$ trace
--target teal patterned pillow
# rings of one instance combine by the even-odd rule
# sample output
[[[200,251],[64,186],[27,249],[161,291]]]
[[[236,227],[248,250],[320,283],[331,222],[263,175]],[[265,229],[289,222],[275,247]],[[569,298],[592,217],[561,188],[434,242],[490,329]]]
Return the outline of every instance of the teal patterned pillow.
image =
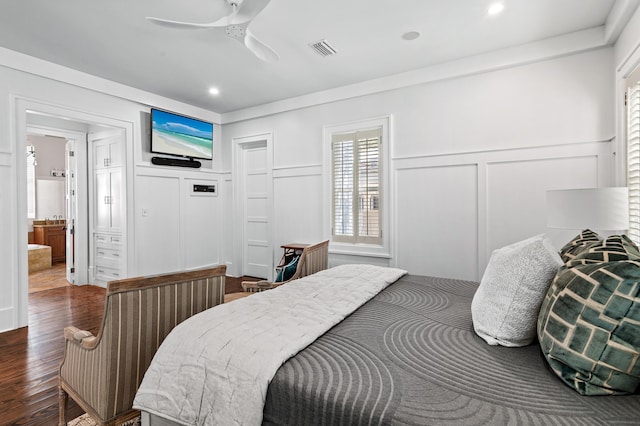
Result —
[[[587,244],[582,251],[570,260],[566,261],[565,266],[571,267],[583,264],[609,262],[623,260],[640,260],[640,252],[635,244],[625,235],[613,235],[599,242]]]
[[[563,261],[566,262],[572,259],[577,255],[594,243],[598,243],[601,239],[598,234],[588,229],[584,230],[571,241],[569,242],[560,249],[560,255]]]
[[[554,372],[568,385],[584,395],[632,394],[640,384],[640,262],[633,260],[620,261],[582,264],[568,268],[564,267],[558,272],[543,301],[538,319],[537,330],[542,351]]]

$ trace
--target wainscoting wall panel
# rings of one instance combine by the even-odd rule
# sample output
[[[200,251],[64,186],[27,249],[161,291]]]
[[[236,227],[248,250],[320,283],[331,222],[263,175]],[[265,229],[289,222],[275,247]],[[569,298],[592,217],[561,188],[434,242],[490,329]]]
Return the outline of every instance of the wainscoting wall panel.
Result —
[[[553,189],[566,189],[592,187],[598,187],[598,155],[590,155],[561,158],[550,158],[538,160],[523,160],[489,163],[486,170],[487,179],[486,192],[487,216],[487,232],[486,249],[489,253],[495,249],[543,232],[546,227],[546,191]]]
[[[575,230],[558,231],[546,228],[546,190],[613,186],[613,165],[612,140],[584,143],[415,157],[397,158],[393,161],[396,188],[395,227],[397,265],[412,273],[480,281],[493,250],[538,234],[547,233],[558,247],[575,234]]]
[[[10,329],[19,327],[20,321],[20,299],[20,291],[26,299],[26,288],[20,287],[14,285],[17,280],[16,270],[10,267],[16,262],[16,257],[19,253],[15,246],[0,245],[0,271],[3,271],[3,278],[0,282],[0,323],[0,332]],[[18,230],[13,230],[14,224],[12,216],[15,210],[11,207],[14,205],[9,186],[0,187],[0,208],[3,213],[3,219],[0,224],[0,241],[8,241],[15,238]],[[13,178],[13,172],[10,167],[12,159],[12,155],[0,152],[0,182],[10,182]],[[26,253],[26,244],[24,250]]]
[[[205,171],[192,171],[179,168],[170,168],[138,165],[136,169],[135,230],[137,269],[134,275],[144,275],[195,269],[224,264],[223,247],[224,226],[220,226],[222,222],[223,201],[229,197],[230,190],[221,184],[222,180],[221,174]],[[215,185],[216,193],[194,192],[194,185]]]
[[[233,184],[230,171],[220,177],[222,183],[221,185],[219,197],[221,201],[222,208],[221,215],[222,220],[221,225],[221,237],[223,241],[223,249],[224,263],[227,267],[227,275],[236,277],[241,275],[236,269],[238,264],[233,262],[234,244],[233,231],[235,228],[234,221],[236,220],[233,210],[230,206],[234,206],[233,199]]]
[[[180,179],[175,177],[145,176],[136,176],[137,195],[136,206],[136,227],[137,275],[155,274],[181,270],[180,233]]]
[[[277,265],[282,253],[281,245],[289,243],[315,243],[324,240],[322,233],[324,216],[329,213],[323,204],[323,189],[322,170],[320,166],[311,166],[303,168],[300,167],[274,170],[273,174],[274,182],[274,235],[274,264]]]
[[[474,279],[477,271],[478,251],[478,200],[478,164],[461,164],[457,165],[400,168],[396,169],[396,198],[398,202],[396,209],[397,266],[413,274]]]
[[[222,263],[220,253],[222,246],[221,238],[213,237],[221,234],[219,221],[213,219],[220,217],[220,205],[218,192],[220,189],[218,180],[187,179],[183,179],[181,197],[182,202],[181,217],[182,221],[181,244],[182,248],[183,264],[186,269],[196,269]],[[217,193],[197,192],[193,191],[194,185],[215,185]]]

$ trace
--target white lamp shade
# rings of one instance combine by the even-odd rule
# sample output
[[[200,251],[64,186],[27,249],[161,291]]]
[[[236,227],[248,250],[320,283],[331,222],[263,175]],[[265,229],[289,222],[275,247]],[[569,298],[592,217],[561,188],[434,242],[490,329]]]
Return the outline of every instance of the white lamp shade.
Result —
[[[580,230],[589,229],[600,231],[624,231],[629,228],[628,197],[628,189],[624,187],[610,187],[608,188],[600,188],[557,190],[547,191],[547,224],[548,228],[572,229]]]

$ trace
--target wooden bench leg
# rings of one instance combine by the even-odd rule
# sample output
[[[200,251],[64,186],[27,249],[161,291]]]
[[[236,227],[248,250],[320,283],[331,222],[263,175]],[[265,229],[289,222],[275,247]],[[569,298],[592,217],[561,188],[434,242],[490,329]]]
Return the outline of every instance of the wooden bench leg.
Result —
[[[61,386],[59,386],[59,426],[66,426],[67,424],[66,413],[66,408],[67,404],[68,396],[67,392],[63,390]]]

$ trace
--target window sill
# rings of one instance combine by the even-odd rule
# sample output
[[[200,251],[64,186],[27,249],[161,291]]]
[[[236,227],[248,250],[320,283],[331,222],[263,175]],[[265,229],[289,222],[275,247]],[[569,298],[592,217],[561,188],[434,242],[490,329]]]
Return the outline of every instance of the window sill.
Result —
[[[334,254],[367,257],[372,257],[390,259],[392,257],[389,251],[386,247],[377,245],[357,244],[339,243],[331,242],[329,248],[329,254]]]

